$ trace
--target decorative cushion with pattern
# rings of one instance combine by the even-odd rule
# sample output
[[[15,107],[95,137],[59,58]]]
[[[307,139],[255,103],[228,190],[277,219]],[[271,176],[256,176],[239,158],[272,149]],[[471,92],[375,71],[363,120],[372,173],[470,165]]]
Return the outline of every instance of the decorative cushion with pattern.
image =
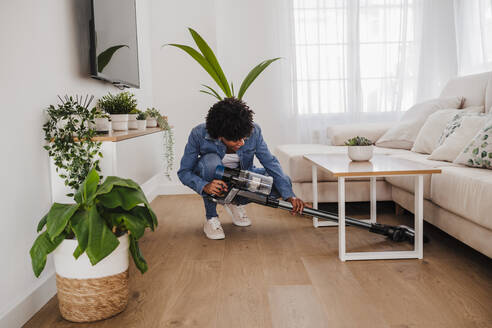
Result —
[[[454,161],[454,163],[467,165],[468,166],[483,168],[492,169],[492,116],[484,126],[467,145],[458,156]]]

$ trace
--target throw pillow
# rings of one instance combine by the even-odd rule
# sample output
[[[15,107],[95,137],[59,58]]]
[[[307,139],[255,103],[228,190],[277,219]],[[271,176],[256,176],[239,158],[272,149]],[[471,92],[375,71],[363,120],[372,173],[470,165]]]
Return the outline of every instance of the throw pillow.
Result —
[[[475,136],[472,140],[463,150],[454,161],[454,163],[467,165],[468,166],[483,168],[492,169],[492,119],[489,115],[489,119],[485,125]]]
[[[476,106],[472,107],[469,107],[462,110],[454,109],[446,109],[437,111],[429,116],[420,130],[417,136],[411,151],[426,154],[431,154],[439,144],[439,140],[448,123],[457,115],[467,113],[479,113],[483,112],[484,106]]]
[[[452,98],[436,99],[417,104],[408,110],[402,117],[399,123],[388,130],[376,143],[377,146],[381,147],[407,149],[411,149],[419,132],[429,115],[441,109],[451,108],[452,109],[457,109],[461,107],[464,97],[450,97]]]
[[[442,145],[437,147],[428,158],[432,160],[439,160],[452,162],[457,158],[460,153],[477,133],[484,125],[488,118],[486,115],[464,115],[459,126],[455,128],[451,134],[446,138]],[[453,125],[453,122],[449,123]]]

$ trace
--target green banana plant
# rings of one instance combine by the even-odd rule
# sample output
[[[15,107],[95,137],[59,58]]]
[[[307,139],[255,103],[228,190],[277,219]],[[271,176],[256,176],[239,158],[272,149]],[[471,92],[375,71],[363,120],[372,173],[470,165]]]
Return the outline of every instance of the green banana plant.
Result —
[[[96,170],[92,169],[74,196],[75,204],[67,204],[54,203],[49,211],[38,224],[37,231],[42,233],[36,238],[30,252],[34,274],[39,277],[45,266],[48,254],[54,251],[65,238],[77,238],[78,245],[73,254],[76,259],[85,252],[93,266],[114,251],[119,244],[117,236],[128,232],[130,251],[136,266],[142,273],[147,272],[148,266],[139,249],[138,240],[143,236],[145,229],[150,228],[153,232],[157,224],[157,219],[139,185],[130,179],[124,179],[113,176],[107,177],[104,182],[100,184],[100,177]]]
[[[229,83],[213,51],[206,42],[196,31],[189,27],[189,31],[198,48],[198,50],[186,45],[176,44],[165,44],[165,45],[176,47],[184,51],[199,63],[206,72],[210,75],[217,85],[222,91],[226,97],[235,97],[233,82]],[[276,57],[278,58],[269,59],[262,62],[256,66],[250,71],[241,84],[237,97],[238,99],[242,99],[246,91],[258,76],[272,63],[281,57]],[[200,92],[211,95],[219,100],[223,99],[218,91],[207,85],[203,84],[202,85],[206,90],[200,90]]]

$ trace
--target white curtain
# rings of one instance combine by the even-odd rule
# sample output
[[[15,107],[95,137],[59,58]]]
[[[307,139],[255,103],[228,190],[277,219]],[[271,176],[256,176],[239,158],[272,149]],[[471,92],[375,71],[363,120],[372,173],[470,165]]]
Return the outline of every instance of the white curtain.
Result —
[[[458,56],[458,70],[460,75],[485,71],[492,69],[492,0],[454,0],[456,33]]]
[[[301,142],[326,143],[325,127],[330,124],[359,121],[396,120],[401,110],[405,110],[414,103],[419,65],[420,33],[421,2],[417,0],[293,0],[293,7],[295,31],[296,67],[295,88],[300,136]]]

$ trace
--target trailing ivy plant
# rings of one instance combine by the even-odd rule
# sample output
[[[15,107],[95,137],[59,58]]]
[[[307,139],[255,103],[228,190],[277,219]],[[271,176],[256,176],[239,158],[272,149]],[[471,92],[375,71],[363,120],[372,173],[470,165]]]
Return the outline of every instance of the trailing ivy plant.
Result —
[[[153,108],[147,108],[146,113],[147,117],[156,118],[158,126],[162,129],[166,131],[164,134],[164,153],[166,165],[165,168],[165,175],[169,178],[171,173],[173,169],[174,157],[174,135],[172,130],[168,122],[167,117],[163,117],[157,109]]]
[[[133,111],[137,109],[137,101],[135,97],[132,93],[128,92],[122,92],[115,95],[109,93],[98,100],[97,106],[101,109],[105,111],[110,114],[128,114]]]
[[[63,240],[76,238],[78,245],[73,254],[76,259],[85,252],[93,266],[114,251],[119,244],[118,236],[128,233],[130,252],[137,268],[143,273],[147,271],[148,266],[138,246],[138,240],[144,235],[145,229],[150,228],[153,232],[157,224],[157,219],[139,185],[132,180],[111,176],[107,177],[104,182],[100,185],[100,177],[94,168],[82,183],[74,196],[75,204],[66,204],[54,203],[49,211],[40,221],[37,228],[39,235],[34,242],[30,252],[34,274],[39,277],[46,264],[47,255],[55,250]]]
[[[43,130],[45,134],[45,140],[47,143],[44,147],[48,152],[49,156],[52,158],[58,174],[64,180],[64,184],[73,190],[77,190],[92,168],[100,173],[99,160],[102,155],[100,149],[102,143],[91,140],[96,134],[96,130],[92,128],[97,111],[97,108],[89,109],[93,96],[84,98],[80,96],[73,97],[65,96],[57,106],[51,105],[47,108],[48,121],[43,125]],[[69,192],[68,197],[74,194]]]
[[[176,47],[184,51],[194,59],[210,76],[215,82],[220,89],[224,93],[225,97],[236,97],[233,83],[229,83],[213,51],[204,39],[193,29],[189,28],[189,31],[198,49],[198,50],[186,45],[178,44],[164,44],[171,46]],[[247,75],[242,82],[239,90],[236,98],[241,99],[246,91],[258,76],[272,63],[281,58],[279,57],[266,60],[254,67]],[[203,84],[202,85],[206,90],[200,90],[200,92],[211,95],[220,101],[222,98],[218,91],[207,85]]]

